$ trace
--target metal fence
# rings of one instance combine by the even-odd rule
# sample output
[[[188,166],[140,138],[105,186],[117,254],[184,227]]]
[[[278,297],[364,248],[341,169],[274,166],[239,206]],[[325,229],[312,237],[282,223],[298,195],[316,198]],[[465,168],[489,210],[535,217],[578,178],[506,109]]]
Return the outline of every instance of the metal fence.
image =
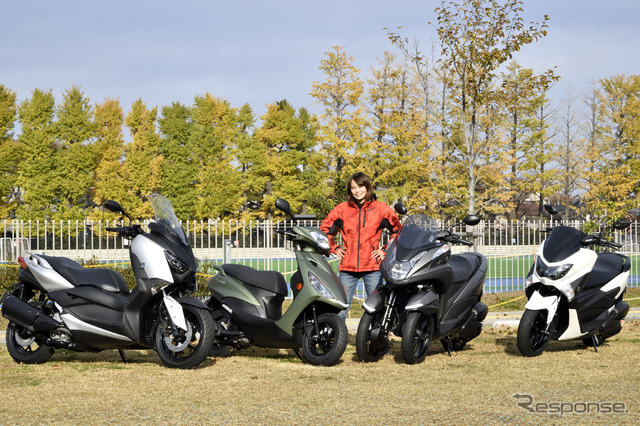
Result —
[[[291,225],[286,221],[187,221],[182,223],[191,242],[196,256],[200,261],[200,274],[214,274],[212,264],[229,263],[239,263],[261,270],[279,270],[288,279],[296,269],[295,256],[284,237],[273,230]],[[0,224],[0,263],[11,263],[26,252],[30,252],[67,257],[89,264],[125,264],[129,261],[128,241],[104,229],[115,224],[101,221],[73,222],[29,222],[3,220]],[[524,279],[532,264],[540,244],[548,234],[544,232],[549,223],[537,221],[485,221],[476,226],[456,225],[453,231],[474,239],[475,247],[455,246],[451,249],[455,252],[474,250],[485,255],[488,260],[488,270],[484,292],[522,291]],[[632,270],[628,285],[632,287],[638,287],[640,279],[636,260],[640,252],[639,222],[635,222],[627,229],[613,234],[615,241],[622,244],[620,251],[632,257]],[[577,220],[565,225],[582,229],[586,224]],[[319,226],[319,221],[305,221],[302,226]],[[361,287],[356,295],[363,295]],[[335,260],[329,260],[337,267]],[[448,228],[452,224],[442,224]]]

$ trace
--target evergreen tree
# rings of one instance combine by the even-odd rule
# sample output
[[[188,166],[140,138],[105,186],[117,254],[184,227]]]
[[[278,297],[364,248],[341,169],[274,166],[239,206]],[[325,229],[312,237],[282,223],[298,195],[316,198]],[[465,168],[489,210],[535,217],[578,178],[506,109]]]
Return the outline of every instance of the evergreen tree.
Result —
[[[189,108],[179,103],[173,103],[162,108],[162,117],[158,120],[161,136],[161,151],[163,155],[161,193],[170,200],[178,217],[182,219],[192,219],[195,208],[195,185],[197,174],[196,162],[194,150],[190,136],[193,129],[193,124],[191,120],[191,112]]]
[[[23,220],[37,220],[50,219],[56,211],[54,197],[56,187],[54,176],[54,164],[52,160],[54,156],[56,137],[56,130],[54,121],[55,113],[55,100],[51,91],[44,92],[36,88],[32,93],[32,97],[21,103],[18,109],[19,118],[21,123],[22,133],[18,140],[17,173],[16,185],[19,189],[21,197],[17,212],[18,217]]]
[[[197,158],[196,205],[195,214],[197,218],[206,219],[223,218],[237,214],[244,202],[242,179],[241,173],[233,166],[233,148],[236,144],[234,139],[238,134],[236,111],[230,107],[228,102],[214,97],[208,93],[203,96],[196,97],[192,113],[194,128],[191,136]]]
[[[157,108],[148,109],[141,99],[137,99],[133,104],[129,113],[125,119],[125,124],[129,128],[133,141],[125,147],[124,175],[130,186],[126,203],[130,216],[137,218],[148,218],[153,217],[153,210],[148,200],[151,194],[160,190],[162,175],[162,166],[163,158],[160,151],[160,139],[156,131]]]
[[[17,153],[13,130],[17,117],[17,113],[16,94],[3,85],[0,85],[0,219],[5,218],[14,213],[17,205],[18,197],[16,185],[17,161]]]
[[[120,202],[124,201],[129,190],[129,184],[125,178],[123,165],[124,155],[124,140],[123,133],[124,115],[118,100],[108,99],[101,104],[96,105],[94,117],[96,136],[95,148],[98,161],[95,173],[95,191],[94,200],[95,204],[101,206],[105,200],[114,200]],[[96,220],[102,218],[103,210],[93,212],[91,217]]]
[[[63,102],[57,109],[57,137],[55,153],[53,160],[55,164],[54,176],[55,192],[57,211],[53,218],[64,220],[83,220],[86,216],[86,208],[90,205],[94,179],[93,175],[96,165],[96,154],[94,144],[95,134],[93,124],[93,112],[88,100],[78,87],[74,86],[63,94]]]

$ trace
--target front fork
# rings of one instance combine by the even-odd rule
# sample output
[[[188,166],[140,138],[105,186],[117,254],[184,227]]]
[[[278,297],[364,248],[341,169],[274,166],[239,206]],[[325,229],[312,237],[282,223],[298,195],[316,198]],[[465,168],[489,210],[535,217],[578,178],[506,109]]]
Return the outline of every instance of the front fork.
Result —
[[[390,291],[389,296],[385,304],[385,310],[381,324],[381,328],[388,337],[390,330],[391,317],[393,313],[393,310],[395,306],[396,296],[396,291]]]
[[[179,302],[172,297],[163,292],[163,302],[168,314],[169,321],[172,329],[174,333],[178,333],[178,328],[183,330],[188,331],[183,309]]]

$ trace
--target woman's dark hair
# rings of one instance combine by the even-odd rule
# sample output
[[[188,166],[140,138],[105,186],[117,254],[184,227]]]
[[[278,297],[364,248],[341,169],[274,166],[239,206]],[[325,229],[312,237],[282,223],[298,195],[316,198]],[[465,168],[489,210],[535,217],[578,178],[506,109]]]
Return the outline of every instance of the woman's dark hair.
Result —
[[[348,202],[356,202],[351,192],[351,183],[354,182],[359,186],[364,186],[367,191],[365,196],[364,201],[369,201],[375,198],[374,197],[372,186],[368,176],[361,172],[359,172],[352,175],[349,179],[347,185]]]

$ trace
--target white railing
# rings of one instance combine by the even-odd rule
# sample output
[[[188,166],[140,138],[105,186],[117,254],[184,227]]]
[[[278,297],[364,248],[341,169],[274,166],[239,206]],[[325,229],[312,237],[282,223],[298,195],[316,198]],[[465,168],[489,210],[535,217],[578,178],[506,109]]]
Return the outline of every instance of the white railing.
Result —
[[[211,264],[230,263],[240,263],[262,270],[279,270],[288,279],[296,269],[295,255],[282,235],[274,232],[276,228],[290,225],[285,221],[187,221],[182,224],[191,242],[196,256],[200,261],[200,274],[213,274]],[[30,222],[0,220],[0,264],[13,263],[27,251],[67,257],[86,263],[112,264],[129,262],[128,241],[104,229],[115,224],[100,221],[96,222]],[[485,221],[474,227],[456,226],[454,232],[474,237],[475,245],[474,249],[488,257],[488,271],[484,292],[518,291],[522,289],[524,277],[530,269],[540,244],[547,234],[543,232],[548,224],[535,221]],[[637,287],[640,280],[636,260],[640,250],[639,224],[635,221],[627,230],[614,234],[615,240],[623,245],[620,251],[631,256],[632,268],[629,286]],[[454,246],[454,253],[473,249],[464,246]],[[319,221],[305,221],[302,226],[319,226]],[[567,225],[579,228],[583,227],[583,222],[575,221]]]

